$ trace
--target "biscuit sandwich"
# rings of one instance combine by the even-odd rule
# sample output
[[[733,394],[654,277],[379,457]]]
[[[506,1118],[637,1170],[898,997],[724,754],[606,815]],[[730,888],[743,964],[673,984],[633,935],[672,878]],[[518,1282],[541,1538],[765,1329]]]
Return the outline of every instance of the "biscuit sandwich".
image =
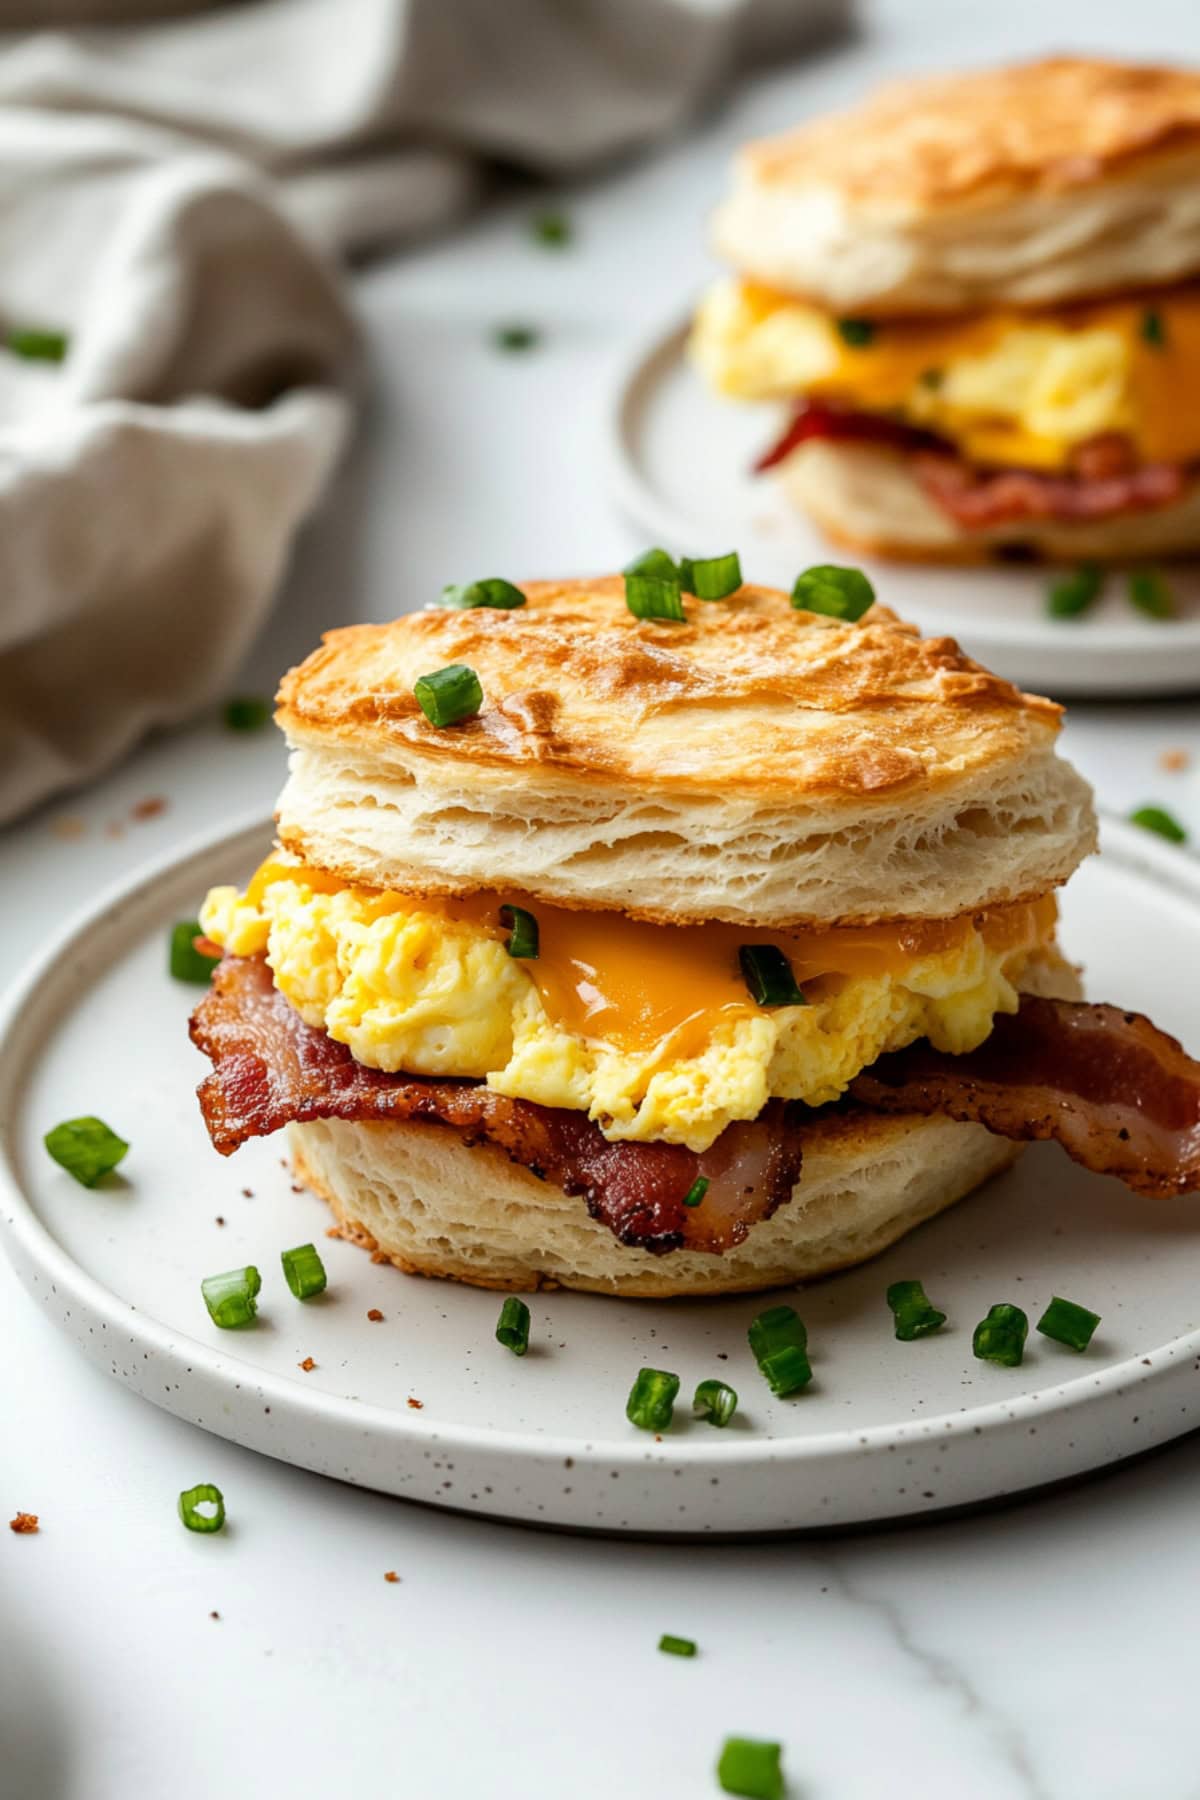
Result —
[[[1056,751],[1060,709],[985,672],[948,639],[925,639],[878,604],[857,570],[815,570],[789,595],[743,582],[735,556],[678,565],[659,550],[622,578],[474,584],[393,622],[335,630],[281,685],[277,717],[292,750],[273,852],[247,886],[212,890],[200,923],[224,953],[191,1028],[213,1065],[199,1096],[217,1150],[286,1127],[298,1176],[329,1201],[341,1230],[405,1270],[515,1290],[551,1285],[643,1296],[722,1293],[777,1285],[858,1263],[1010,1164],[1024,1138],[1057,1136],[1074,1156],[1150,1192],[1179,1192],[1200,1175],[1200,1151],[1156,1112],[1174,1045],[1140,1019],[1078,1002],[1078,975],[1057,947],[1055,892],[1096,841],[1089,789]]]
[[[1008,68],[893,83],[854,109],[745,148],[714,224],[715,249],[736,271],[707,294],[694,325],[691,350],[705,376],[721,395],[786,405],[782,434],[758,466],[775,472],[794,501],[834,540],[884,557],[971,562],[1005,554],[1102,561],[1190,552],[1200,547],[1200,385],[1200,72],[1064,57]]]

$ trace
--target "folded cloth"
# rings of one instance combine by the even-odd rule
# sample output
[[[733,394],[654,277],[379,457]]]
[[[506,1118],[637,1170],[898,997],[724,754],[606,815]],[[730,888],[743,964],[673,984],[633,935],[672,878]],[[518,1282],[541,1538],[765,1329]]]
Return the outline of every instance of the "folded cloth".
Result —
[[[0,821],[107,766],[152,726],[183,719],[226,686],[267,610],[297,528],[319,497],[350,427],[357,337],[336,259],[393,244],[454,218],[475,202],[492,159],[562,178],[674,130],[748,63],[795,52],[840,24],[852,0],[257,0],[215,9],[192,0],[0,0],[0,28],[52,21],[72,28],[0,37],[0,344],[0,489]]]

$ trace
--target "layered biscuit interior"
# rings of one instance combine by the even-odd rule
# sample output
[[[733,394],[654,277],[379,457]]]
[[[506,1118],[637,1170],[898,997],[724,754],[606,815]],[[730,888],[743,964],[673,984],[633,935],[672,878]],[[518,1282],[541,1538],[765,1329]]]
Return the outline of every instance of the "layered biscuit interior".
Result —
[[[1056,905],[1052,894],[943,919],[894,919],[867,925],[756,929],[727,923],[651,924],[614,911],[562,907],[522,894],[477,892],[453,898],[356,885],[281,852],[262,866],[244,892],[225,886],[211,891],[201,912],[202,929],[230,955],[266,957],[275,985],[307,1025],[324,1030],[367,1068],[483,1082],[497,1094],[588,1114],[610,1140],[658,1141],[704,1151],[734,1121],[755,1119],[772,1097],[819,1107],[840,1098],[856,1075],[882,1055],[924,1038],[950,1054],[968,1053],[988,1036],[996,1014],[1016,1012],[1022,987],[1051,988],[1066,970],[1055,945]],[[785,956],[804,1003],[760,1005],[748,988],[739,953],[744,946],[772,947]],[[513,906],[531,914],[537,925],[536,957],[510,954]]]

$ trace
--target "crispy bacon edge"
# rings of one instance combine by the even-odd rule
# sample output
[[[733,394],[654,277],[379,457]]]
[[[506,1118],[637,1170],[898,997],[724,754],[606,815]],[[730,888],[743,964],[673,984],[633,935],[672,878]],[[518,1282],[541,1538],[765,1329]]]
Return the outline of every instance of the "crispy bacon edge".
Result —
[[[535,1175],[584,1200],[591,1216],[607,1226],[621,1243],[659,1255],[682,1248],[719,1254],[743,1241],[751,1228],[789,1199],[800,1171],[802,1156],[801,1108],[773,1101],[755,1121],[732,1125],[703,1153],[664,1143],[609,1142],[586,1114],[498,1096],[480,1082],[389,1074],[357,1064],[347,1048],[306,1023],[279,991],[263,958],[226,957],[214,972],[212,985],[191,1016],[190,1035],[214,1066],[197,1091],[213,1146],[227,1156],[250,1137],[269,1135],[289,1122],[335,1119],[357,1122],[418,1120],[453,1131],[464,1145],[489,1144]],[[702,1205],[687,1207],[683,1200],[700,1176],[709,1182]]]
[[[958,1057],[936,1051],[925,1041],[880,1059],[850,1085],[853,1098],[874,1109],[894,1113],[943,1114],[956,1120],[980,1123],[996,1134],[1019,1140],[1055,1139],[1084,1168],[1116,1176],[1141,1195],[1160,1199],[1200,1188],[1200,1066],[1175,1040],[1143,1016],[1108,1005],[1025,996],[1016,1015],[999,1015],[987,1040],[974,1051]]]
[[[754,473],[765,473],[782,463],[800,444],[812,440],[871,443],[910,456],[913,474],[928,498],[963,529],[977,530],[1024,521],[1096,521],[1169,506],[1181,499],[1191,479],[1187,470],[1176,464],[1138,464],[1130,440],[1110,433],[1076,447],[1067,471],[1056,473],[1018,467],[979,467],[957,453],[953,444],[933,433],[891,417],[823,401],[803,400],[797,407],[780,437],[754,464]]]

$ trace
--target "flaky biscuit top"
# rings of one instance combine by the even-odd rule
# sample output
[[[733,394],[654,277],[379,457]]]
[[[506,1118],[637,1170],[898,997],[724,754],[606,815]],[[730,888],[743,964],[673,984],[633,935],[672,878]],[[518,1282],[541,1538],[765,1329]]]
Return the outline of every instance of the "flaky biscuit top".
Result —
[[[414,893],[460,895],[508,888],[536,899],[672,924],[716,920],[774,926],[942,917],[1040,895],[1066,878],[1094,843],[1088,788],[1056,752],[1060,709],[981,669],[948,638],[925,639],[878,604],[855,624],[796,609],[782,592],[749,584],[719,603],[685,599],[685,623],[636,619],[626,607],[621,576],[522,585],[527,604],[511,611],[427,610],[381,624],[337,630],[281,685],[278,717],[292,748],[291,773],[278,807],[279,843],[307,863],[348,881]],[[428,721],[413,695],[419,676],[464,663],[478,675],[484,700],[477,716],[439,729]]]

